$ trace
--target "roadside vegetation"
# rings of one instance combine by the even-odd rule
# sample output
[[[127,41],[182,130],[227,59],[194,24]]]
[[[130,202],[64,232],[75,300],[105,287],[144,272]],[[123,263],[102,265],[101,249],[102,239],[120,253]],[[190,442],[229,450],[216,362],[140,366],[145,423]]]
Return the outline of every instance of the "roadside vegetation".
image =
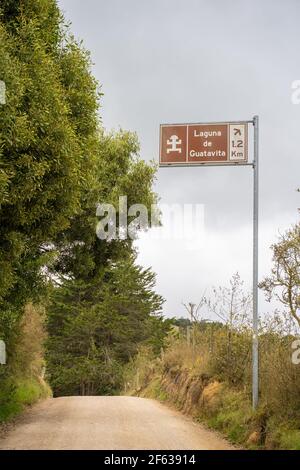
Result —
[[[100,240],[95,232],[100,219],[96,215],[97,203],[110,203],[118,207],[119,197],[127,195],[128,206],[138,203],[150,208],[157,198],[152,189],[156,167],[139,159],[139,146],[136,135],[125,131],[106,133],[101,124],[101,89],[91,73],[90,55],[73,36],[55,0],[2,0],[0,7],[0,80],[6,84],[6,103],[0,105],[0,339],[6,344],[7,364],[0,364],[0,421],[4,421],[19,412],[22,407],[50,394],[49,382],[54,395],[116,393],[122,385],[122,367],[134,355],[140,344],[152,344],[155,350],[160,350],[168,324],[161,316],[162,298],[154,292],[155,276],[151,271],[138,266],[131,239]]]
[[[90,55],[73,36],[55,0],[0,0],[0,80],[6,84],[6,103],[0,105],[0,339],[6,344],[7,362],[0,365],[0,422],[5,422],[36,401],[49,396],[131,393],[166,401],[223,433],[233,442],[249,448],[279,448],[300,449],[300,366],[292,348],[300,328],[300,225],[293,226],[273,248],[274,264],[272,272],[261,284],[268,298],[276,297],[285,311],[277,311],[260,319],[260,408],[254,413],[251,407],[251,296],[245,292],[238,274],[232,277],[229,287],[216,289],[201,301],[198,309],[187,303],[189,319],[163,319],[162,312],[163,298],[155,292],[155,273],[138,265],[132,239],[124,238],[101,240],[97,235],[96,207],[99,202],[118,206],[119,197],[126,195],[128,207],[138,203],[149,207],[157,202],[157,195],[152,191],[157,167],[140,159],[137,135],[123,130],[107,133],[101,123],[101,88],[92,75]],[[122,234],[122,225],[117,225],[117,232]],[[136,234],[143,227],[135,225]],[[127,216],[127,224],[134,218]]]
[[[300,286],[299,268],[300,250],[299,223],[281,237],[280,241],[273,246],[274,264],[273,273],[260,284],[267,294],[274,293],[287,309],[261,317],[259,333],[260,393],[260,406],[254,413],[251,401],[251,355],[252,341],[251,318],[251,296],[244,292],[243,284],[238,274],[234,275],[228,287],[213,290],[210,296],[202,298],[198,309],[191,302],[187,307],[191,315],[189,319],[183,318],[175,321],[160,355],[155,356],[149,348],[142,348],[126,369],[124,388],[125,393],[154,398],[171,404],[228,437],[233,444],[252,449],[300,449],[300,348],[298,319]],[[208,321],[207,317],[216,319]]]
[[[29,303],[25,308],[24,313],[20,322],[14,332],[11,339],[11,348],[13,348],[14,354],[8,362],[6,366],[1,366],[0,371],[0,423],[14,417],[22,411],[25,406],[33,404],[40,399],[50,397],[52,394],[51,389],[44,379],[45,366],[43,341],[45,338],[45,311],[43,307],[35,307]]]

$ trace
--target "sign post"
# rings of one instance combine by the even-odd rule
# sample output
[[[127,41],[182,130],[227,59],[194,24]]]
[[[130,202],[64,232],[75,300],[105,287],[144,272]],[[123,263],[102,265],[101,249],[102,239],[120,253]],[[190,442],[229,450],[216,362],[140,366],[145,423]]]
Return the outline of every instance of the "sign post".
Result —
[[[258,405],[259,385],[259,369],[258,346],[258,214],[259,206],[258,208],[259,196],[259,120],[258,116],[254,116],[253,120],[254,128],[254,158],[253,162],[254,180],[253,188],[254,186],[253,209],[253,320],[252,369],[252,401],[253,409],[256,409]]]
[[[254,175],[253,194],[253,325],[252,356],[252,404],[254,409],[258,407],[259,386],[258,341],[258,201],[259,179],[259,116],[254,116],[253,120],[247,121],[213,123],[189,124],[161,124],[160,129],[160,148],[159,167],[211,166],[252,166]],[[248,124],[252,124],[254,128],[254,157],[252,162],[248,162]]]

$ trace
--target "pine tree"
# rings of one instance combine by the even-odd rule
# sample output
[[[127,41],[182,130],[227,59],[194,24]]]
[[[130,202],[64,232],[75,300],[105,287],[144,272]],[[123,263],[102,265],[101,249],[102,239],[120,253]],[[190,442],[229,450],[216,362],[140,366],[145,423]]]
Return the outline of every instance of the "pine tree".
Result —
[[[130,255],[105,268],[102,277],[88,282],[72,280],[67,281],[60,287],[55,288],[52,297],[52,303],[49,309],[48,330],[49,334],[48,347],[48,371],[50,382],[56,395],[93,394],[116,393],[122,384],[122,368],[136,353],[139,345],[152,339],[155,326],[162,322],[161,315],[162,298],[154,292],[155,276],[149,269],[144,269],[136,265],[134,256]],[[162,346],[162,338],[155,337],[156,345]]]

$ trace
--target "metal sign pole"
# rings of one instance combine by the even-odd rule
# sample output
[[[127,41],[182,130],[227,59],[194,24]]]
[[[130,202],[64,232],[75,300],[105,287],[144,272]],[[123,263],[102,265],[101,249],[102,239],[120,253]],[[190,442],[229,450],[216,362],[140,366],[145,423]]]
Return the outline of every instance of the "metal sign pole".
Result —
[[[259,206],[258,208],[259,192],[259,120],[258,116],[254,116],[253,120],[254,128],[254,159],[253,163],[254,177],[254,182],[253,186],[254,190],[253,201],[253,331],[252,354],[252,401],[253,409],[256,409],[258,405],[259,393],[259,368],[258,345],[258,214]]]
[[[160,124],[160,152],[159,167],[212,166],[244,166],[248,165],[253,167],[254,182],[253,187],[253,314],[252,367],[252,399],[253,409],[257,409],[259,398],[259,366],[258,343],[258,230],[259,164],[259,117],[255,115],[251,121],[235,121],[215,123]],[[252,163],[248,162],[248,126],[251,122],[254,127],[254,157]],[[213,157],[211,161],[206,160],[206,156]]]

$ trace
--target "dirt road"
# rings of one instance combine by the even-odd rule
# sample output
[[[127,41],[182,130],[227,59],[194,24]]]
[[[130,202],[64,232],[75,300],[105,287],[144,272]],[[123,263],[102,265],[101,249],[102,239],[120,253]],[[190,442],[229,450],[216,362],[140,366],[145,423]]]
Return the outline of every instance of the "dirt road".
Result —
[[[131,450],[144,449],[163,450],[214,449],[230,449],[230,445],[214,433],[193,422],[179,413],[168,408],[153,400],[133,397],[110,397],[72,397],[49,399],[40,403],[25,413],[16,426],[4,439],[0,440],[0,449],[78,449]]]

